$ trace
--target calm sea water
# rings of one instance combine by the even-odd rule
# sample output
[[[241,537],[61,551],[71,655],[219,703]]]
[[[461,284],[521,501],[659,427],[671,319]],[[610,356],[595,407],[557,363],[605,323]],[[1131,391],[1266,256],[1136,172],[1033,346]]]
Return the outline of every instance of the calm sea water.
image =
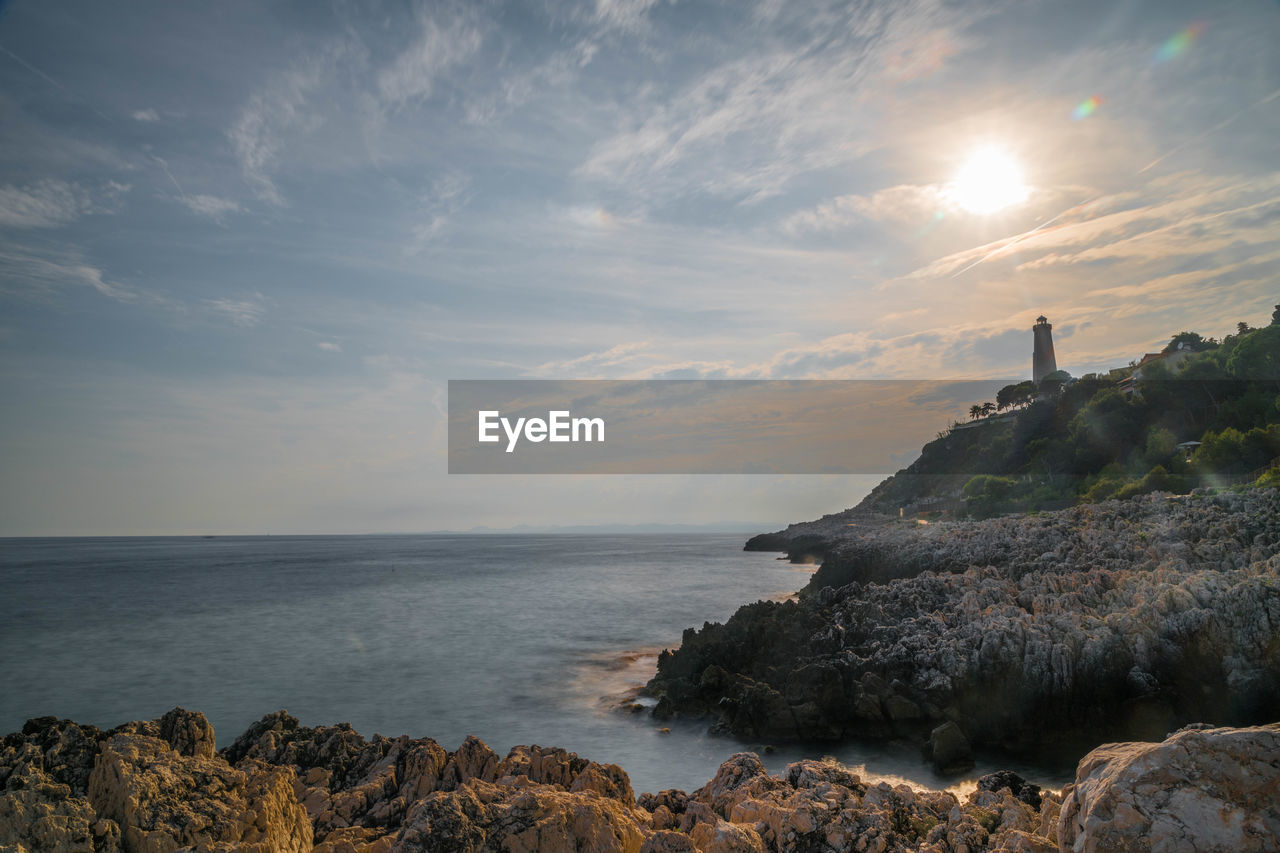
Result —
[[[283,707],[309,726],[347,721],[363,734],[430,736],[451,750],[472,733],[501,753],[516,744],[557,745],[626,768],[637,791],[699,787],[731,753],[762,746],[706,735],[704,725],[674,725],[667,734],[649,717],[616,711],[617,697],[651,677],[657,650],[678,645],[683,628],[726,619],[744,602],[787,595],[805,584],[808,571],[767,554],[742,552],[740,535],[562,535],[0,539],[0,733],[17,730],[29,716],[56,715],[107,728],[132,719],[153,719],[176,705],[205,712],[224,747],[259,716]],[[763,757],[773,770],[799,757],[833,754],[868,773],[936,787],[956,782],[933,778],[911,747],[791,745]],[[1013,766],[1031,778],[1059,786],[1062,772]]]

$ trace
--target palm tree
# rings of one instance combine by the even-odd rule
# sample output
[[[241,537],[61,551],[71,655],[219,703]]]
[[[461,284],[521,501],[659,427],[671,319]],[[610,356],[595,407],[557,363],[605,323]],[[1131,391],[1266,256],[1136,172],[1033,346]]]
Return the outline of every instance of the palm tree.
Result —
[[[982,406],[977,404],[970,407],[969,413],[971,420],[975,420],[982,416]]]
[[[989,416],[996,411],[996,404],[992,402],[988,401],[981,406],[981,412],[983,416]]]

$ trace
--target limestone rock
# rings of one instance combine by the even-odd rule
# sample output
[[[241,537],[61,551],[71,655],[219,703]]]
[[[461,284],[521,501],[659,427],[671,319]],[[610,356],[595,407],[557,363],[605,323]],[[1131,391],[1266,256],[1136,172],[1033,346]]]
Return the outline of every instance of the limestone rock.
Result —
[[[661,830],[648,837],[641,847],[640,853],[697,853],[697,849],[689,836],[676,832]]]
[[[483,850],[507,853],[558,853],[562,851],[582,851],[586,853],[639,853],[647,830],[637,813],[612,798],[590,793],[570,793],[552,786],[527,782],[528,787],[509,788],[473,777],[452,791],[436,791],[414,805],[390,848],[391,853],[408,853],[412,851],[439,851],[443,853],[478,853]]]
[[[701,823],[694,827],[690,836],[695,847],[703,853],[765,853],[765,847],[760,837],[754,830],[739,825],[719,820],[714,823]]]
[[[479,739],[469,735],[456,752],[451,755],[443,773],[443,781],[451,788],[471,779],[476,779],[488,782],[496,779],[499,762],[498,755]]]
[[[77,724],[70,720],[60,720],[51,716],[27,720],[20,735],[11,735],[4,740],[11,748],[19,750],[28,745],[39,753],[38,765],[54,781],[68,786],[72,795],[83,796],[87,790],[88,782],[100,742],[107,734],[92,726]],[[6,781],[6,767],[12,766],[8,760],[0,760],[0,785]]]
[[[306,853],[312,848],[313,834],[309,818],[294,796],[291,770],[252,762],[233,769],[221,759],[179,755],[166,741],[144,735],[118,734],[104,743],[90,779],[88,799],[98,814],[120,825],[125,853],[170,853],[181,848],[202,845],[232,844],[245,853]]]
[[[182,755],[204,758],[212,758],[215,752],[215,737],[213,728],[203,713],[188,711],[179,707],[166,713],[159,721],[160,736]]]
[[[41,769],[39,751],[33,746],[28,746],[27,759],[11,769],[0,797],[0,845],[14,845],[32,852],[55,853],[116,853],[119,849],[119,828],[111,820],[100,820],[88,802],[84,798],[72,796],[70,786],[55,781]]]
[[[824,537],[825,561],[797,601],[746,604],[728,621],[685,631],[680,648],[659,656],[657,676],[648,684],[666,715],[715,716],[714,727],[749,738],[926,737],[943,722],[956,722],[972,744],[1014,749],[1043,747],[1055,739],[1152,739],[1191,719],[1213,719],[1244,726],[1280,719],[1280,645],[1273,641],[1280,618],[1280,490],[1206,496],[1155,495],[1028,516],[916,526],[867,524],[842,514],[797,527],[786,535]]]
[[[1058,827],[1060,848],[1083,853],[1140,849],[1157,853],[1192,850],[1202,853],[1258,853],[1280,849],[1280,723],[1250,728],[1186,730],[1175,734],[1161,743],[1111,743],[1091,751],[1078,765],[1075,783],[1065,796]]]

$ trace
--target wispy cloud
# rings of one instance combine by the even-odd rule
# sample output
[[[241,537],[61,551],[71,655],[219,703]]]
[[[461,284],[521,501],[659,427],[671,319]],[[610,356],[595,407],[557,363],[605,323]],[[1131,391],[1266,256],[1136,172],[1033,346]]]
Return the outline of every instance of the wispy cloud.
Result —
[[[603,351],[594,352],[566,360],[545,363],[537,367],[534,372],[539,375],[555,376],[559,377],[590,378],[581,374],[589,374],[635,363],[652,346],[648,340],[618,344]]]
[[[784,220],[782,229],[792,234],[810,231],[829,231],[845,229],[865,221],[904,223],[918,223],[953,207],[947,196],[945,187],[938,185],[899,185],[877,191],[870,195],[851,194],[838,196],[811,209],[793,213]]]
[[[0,226],[19,228],[48,228],[60,226],[70,222],[92,209],[90,194],[77,184],[59,180],[45,180],[24,187],[8,186],[0,187]]]
[[[975,264],[993,262],[1016,255],[1020,269],[1029,270],[1050,266],[1115,259],[1158,260],[1191,253],[1204,254],[1238,243],[1264,244],[1280,241],[1274,223],[1280,220],[1280,172],[1249,180],[1185,174],[1150,182],[1139,192],[1127,192],[1113,197],[1103,196],[1075,207],[1056,217],[1054,223],[940,257],[909,274],[911,278],[925,279],[953,275],[973,268]]]
[[[466,116],[469,123],[483,123],[491,121],[508,111],[525,104],[537,96],[565,88],[577,80],[581,72],[593,61],[599,50],[599,45],[591,39],[582,39],[567,49],[554,52],[544,61],[529,68],[521,68],[504,76],[492,91],[469,92],[466,102]]]
[[[420,200],[414,223],[410,227],[411,238],[404,251],[410,255],[419,253],[430,243],[439,237],[445,229],[451,216],[466,203],[466,193],[470,183],[469,178],[461,172],[452,171],[433,181],[431,188]]]
[[[206,194],[198,194],[181,197],[182,202],[194,213],[222,222],[229,214],[241,212],[243,209],[240,204],[233,200]]]
[[[474,20],[461,17],[440,16],[424,12],[420,16],[418,33],[412,44],[378,75],[377,89],[384,103],[394,106],[425,98],[431,95],[439,78],[444,72],[468,59],[479,49],[482,39],[481,29]]]
[[[310,108],[310,101],[337,72],[343,62],[357,52],[349,38],[328,43],[273,78],[250,98],[238,114],[227,135],[244,176],[259,198],[274,205],[283,205],[285,201],[275,182],[274,171],[296,135],[303,135],[318,128],[324,121],[320,112]]]
[[[7,281],[6,290],[10,293],[25,296],[53,294],[69,287],[88,287],[102,295],[120,302],[135,302],[142,294],[135,288],[110,280],[101,268],[86,262],[75,251],[64,249],[49,252],[12,245],[0,247],[0,281]]]
[[[636,97],[625,110],[630,126],[597,143],[579,170],[582,175],[614,184],[645,188],[648,194],[663,198],[702,193],[753,202],[778,194],[800,174],[853,161],[882,143],[868,128],[874,126],[877,105],[871,94],[884,97],[875,85],[889,86],[904,75],[886,64],[893,55],[896,65],[916,66],[902,56],[915,41],[956,43],[941,7],[926,0],[891,5],[867,3],[825,8],[813,21],[788,22],[811,29],[807,43],[782,45],[766,38],[745,56],[736,53],[671,94],[660,90]],[[968,13],[970,20],[985,13],[979,10]]]
[[[607,31],[612,30],[633,33],[647,28],[649,11],[658,4],[661,0],[595,0],[594,8],[589,13],[591,21]]]
[[[153,108],[147,108],[132,112],[131,116],[134,120],[145,123],[152,123],[160,121],[160,114]]]
[[[205,300],[203,304],[218,315],[230,320],[234,325],[245,328],[257,325],[265,315],[267,311],[266,301],[262,294],[255,293],[248,297],[242,298],[222,298]]]

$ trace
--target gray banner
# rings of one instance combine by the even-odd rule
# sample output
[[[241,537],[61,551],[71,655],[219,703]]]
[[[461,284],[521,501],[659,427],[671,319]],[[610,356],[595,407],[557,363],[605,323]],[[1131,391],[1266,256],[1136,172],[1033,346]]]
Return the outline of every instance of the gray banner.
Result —
[[[968,420],[970,406],[994,400],[997,390],[1018,380],[449,380],[449,474],[890,474],[912,462],[923,445],[956,422]],[[999,416],[965,424],[966,429],[992,428],[1004,422]]]

